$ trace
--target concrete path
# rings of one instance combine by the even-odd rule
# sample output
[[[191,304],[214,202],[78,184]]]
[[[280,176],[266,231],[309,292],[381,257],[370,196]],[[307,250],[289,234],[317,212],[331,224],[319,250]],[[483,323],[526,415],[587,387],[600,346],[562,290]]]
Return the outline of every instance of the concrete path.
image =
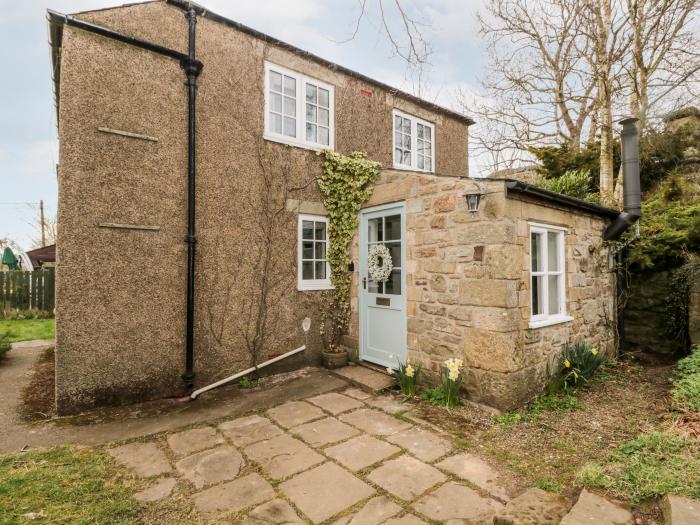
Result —
[[[123,440],[154,434],[208,421],[245,414],[250,412],[275,406],[282,400],[291,400],[321,394],[347,386],[348,383],[323,369],[310,368],[274,377],[275,384],[267,384],[264,388],[245,391],[234,385],[224,387],[205,394],[195,402],[179,403],[174,400],[163,400],[125,407],[116,407],[93,411],[81,416],[58,418],[52,420],[29,423],[22,421],[18,414],[18,407],[21,401],[21,391],[28,382],[31,369],[48,345],[35,343],[14,346],[0,366],[0,453],[16,452],[28,448],[36,448],[67,444],[88,445],[99,445],[118,440]]]

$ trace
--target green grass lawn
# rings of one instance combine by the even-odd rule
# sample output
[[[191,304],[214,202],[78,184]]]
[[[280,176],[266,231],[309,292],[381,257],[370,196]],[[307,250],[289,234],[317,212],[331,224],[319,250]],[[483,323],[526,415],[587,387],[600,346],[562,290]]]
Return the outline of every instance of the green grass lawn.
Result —
[[[0,320],[0,334],[10,332],[9,342],[15,342],[39,339],[53,339],[55,335],[55,323],[54,319],[32,319],[30,320]]]
[[[48,450],[0,456],[0,524],[44,523],[63,524],[138,524],[138,505],[131,497],[131,491],[124,483],[111,458],[104,453],[88,449],[63,447]]]

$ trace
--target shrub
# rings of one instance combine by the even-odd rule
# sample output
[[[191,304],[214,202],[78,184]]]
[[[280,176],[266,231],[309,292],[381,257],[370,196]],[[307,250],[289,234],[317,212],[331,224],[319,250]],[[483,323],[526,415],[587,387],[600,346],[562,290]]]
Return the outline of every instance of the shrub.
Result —
[[[572,345],[565,343],[560,360],[561,364],[563,385],[565,389],[576,386],[587,381],[592,377],[596,370],[602,363],[604,359],[603,355],[595,348],[585,342],[577,342]]]
[[[0,358],[4,357],[5,354],[9,351],[11,347],[11,343],[9,341],[11,334],[10,332],[0,333]]]
[[[567,171],[557,178],[541,179],[535,184],[542,188],[576,198],[593,202],[599,202],[598,196],[592,193],[591,187],[592,185],[590,171],[582,169],[578,170]]]
[[[459,393],[462,381],[462,375],[459,369],[464,365],[462,360],[453,358],[446,361],[441,373],[441,384],[437,387],[429,390],[424,393],[423,398],[433,404],[444,406],[447,408],[451,408],[461,404]]]
[[[388,373],[396,376],[401,390],[406,399],[414,397],[416,393],[417,385],[421,370],[421,366],[419,365],[413,366],[409,358],[407,358],[406,363],[401,363],[397,358],[398,367],[397,369],[387,368]]]
[[[696,346],[691,354],[687,357],[679,361],[676,366],[676,378],[674,381],[672,392],[673,403],[675,408],[682,411],[693,411],[700,412],[700,346]]]

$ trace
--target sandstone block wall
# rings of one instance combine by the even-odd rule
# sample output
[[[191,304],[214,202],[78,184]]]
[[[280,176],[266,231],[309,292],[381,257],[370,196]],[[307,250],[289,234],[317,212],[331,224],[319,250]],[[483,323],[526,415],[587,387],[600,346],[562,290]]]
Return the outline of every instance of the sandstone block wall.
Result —
[[[541,392],[554,371],[563,343],[587,340],[605,351],[614,351],[614,276],[608,271],[606,254],[601,252],[601,233],[605,223],[600,218],[506,195],[503,181],[452,179],[385,171],[367,207],[395,201],[406,201],[406,233],[408,265],[408,355],[422,364],[429,378],[437,380],[443,361],[451,357],[463,357],[466,367],[465,389],[471,399],[504,409],[515,407]],[[566,256],[567,309],[573,320],[562,324],[534,329],[529,329],[529,221],[567,227]],[[480,211],[474,214],[467,212],[464,194],[474,191],[484,194]],[[352,336],[358,338],[358,299],[354,296]],[[354,248],[355,260],[358,252],[356,239]]]

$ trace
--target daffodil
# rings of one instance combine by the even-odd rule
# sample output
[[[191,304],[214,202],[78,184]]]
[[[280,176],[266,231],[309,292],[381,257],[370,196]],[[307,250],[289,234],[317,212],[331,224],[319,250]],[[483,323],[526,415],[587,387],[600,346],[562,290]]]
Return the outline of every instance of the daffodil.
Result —
[[[394,370],[392,368],[388,367],[387,366],[386,370],[388,374],[393,375]]]
[[[455,369],[451,369],[448,376],[451,381],[455,381],[457,380],[459,376],[459,372]]]
[[[567,368],[570,368],[571,367],[571,363],[567,358],[564,362],[564,366]]]
[[[598,350],[596,348],[592,348],[591,351],[592,355],[594,355],[594,356],[598,354]]]
[[[414,368],[410,365],[409,364],[406,368],[405,372],[406,376],[410,378],[414,376]]]
[[[574,371],[574,373],[573,371],[575,379],[578,379],[579,377],[578,373]]]
[[[411,359],[409,358],[406,359],[406,364],[409,365],[411,364]]]
[[[463,360],[461,359],[457,359],[456,362],[457,367],[460,367],[460,369],[463,365]]]

